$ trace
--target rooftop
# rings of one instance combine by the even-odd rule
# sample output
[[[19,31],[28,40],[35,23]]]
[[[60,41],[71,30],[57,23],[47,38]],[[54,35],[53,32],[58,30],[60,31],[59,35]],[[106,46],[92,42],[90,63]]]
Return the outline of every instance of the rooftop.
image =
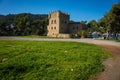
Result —
[[[80,22],[71,22],[68,24],[80,24]]]
[[[66,15],[70,15],[67,13],[63,12],[59,10],[55,11],[50,13],[50,14],[58,12]]]

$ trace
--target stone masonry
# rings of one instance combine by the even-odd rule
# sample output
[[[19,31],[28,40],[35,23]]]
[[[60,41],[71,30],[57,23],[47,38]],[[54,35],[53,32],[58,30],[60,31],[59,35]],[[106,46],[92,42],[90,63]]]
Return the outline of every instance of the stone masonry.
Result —
[[[79,22],[70,22],[70,16],[67,14],[63,12],[59,11],[57,11],[50,13],[48,16],[49,21],[49,25],[47,27],[47,36],[50,37],[58,37],[65,38],[69,38],[71,34],[76,34],[82,30],[84,26]]]

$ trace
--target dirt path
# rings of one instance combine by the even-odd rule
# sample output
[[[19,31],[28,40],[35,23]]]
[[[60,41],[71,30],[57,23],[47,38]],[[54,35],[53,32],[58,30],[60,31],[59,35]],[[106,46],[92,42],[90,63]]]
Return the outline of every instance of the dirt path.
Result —
[[[108,59],[103,62],[103,63],[105,66],[105,71],[100,74],[97,79],[98,80],[120,80],[120,47],[108,45],[98,45],[101,46],[112,53],[113,55],[113,57]]]
[[[103,62],[103,63],[105,66],[105,71],[99,74],[101,75],[97,76],[95,80],[120,80],[120,42],[117,42],[105,40],[101,40],[87,39],[51,39],[37,38],[29,38],[15,37],[0,37],[0,40],[28,40],[32,41],[30,40],[41,41],[65,41],[80,42],[88,43],[92,44],[90,43],[98,45],[104,48],[109,51],[113,54],[113,57],[108,59]]]

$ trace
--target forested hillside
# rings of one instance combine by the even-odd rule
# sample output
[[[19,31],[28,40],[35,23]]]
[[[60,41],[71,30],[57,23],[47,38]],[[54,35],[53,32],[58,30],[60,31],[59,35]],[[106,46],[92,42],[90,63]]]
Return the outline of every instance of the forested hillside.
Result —
[[[25,13],[21,13],[19,14],[12,14],[4,15],[0,15],[0,36],[8,36],[12,35],[10,36],[18,35],[16,36],[21,35],[19,36],[24,35],[44,35],[46,31],[46,29],[48,22],[47,18],[47,14],[35,14]]]

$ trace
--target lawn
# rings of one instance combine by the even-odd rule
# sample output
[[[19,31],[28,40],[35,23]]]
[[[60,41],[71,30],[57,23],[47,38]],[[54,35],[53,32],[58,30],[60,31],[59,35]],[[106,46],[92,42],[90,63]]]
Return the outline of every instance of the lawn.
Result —
[[[27,35],[29,36],[21,36],[19,37],[30,38],[50,38],[46,36],[32,35]]]
[[[118,42],[120,42],[120,38],[119,40],[115,40]]]
[[[95,45],[91,44],[80,43],[74,42],[60,42],[36,41],[25,41],[9,40],[11,41],[6,40],[2,41],[1,39],[0,44],[0,80],[87,80],[91,77],[100,72],[104,70],[104,66],[102,65],[102,61],[106,58],[110,57],[109,56],[108,52],[101,48]]]

